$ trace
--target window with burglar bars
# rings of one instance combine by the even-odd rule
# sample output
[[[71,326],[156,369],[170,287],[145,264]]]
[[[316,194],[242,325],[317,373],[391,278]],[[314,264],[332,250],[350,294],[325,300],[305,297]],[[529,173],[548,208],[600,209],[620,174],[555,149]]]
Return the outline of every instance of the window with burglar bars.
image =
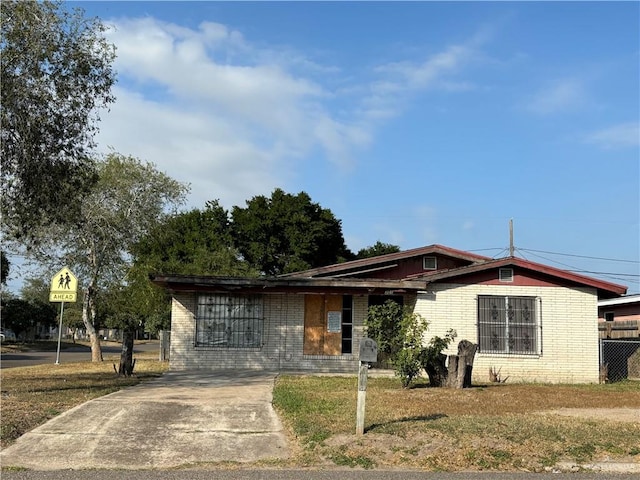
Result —
[[[261,296],[241,295],[209,294],[198,296],[196,323],[196,346],[203,347],[242,348],[258,348],[262,346],[262,337],[264,320],[263,315],[263,301]]]
[[[536,308],[536,297],[484,296],[478,296],[478,323],[479,351],[485,353],[492,353],[526,355],[538,355],[538,320]]]

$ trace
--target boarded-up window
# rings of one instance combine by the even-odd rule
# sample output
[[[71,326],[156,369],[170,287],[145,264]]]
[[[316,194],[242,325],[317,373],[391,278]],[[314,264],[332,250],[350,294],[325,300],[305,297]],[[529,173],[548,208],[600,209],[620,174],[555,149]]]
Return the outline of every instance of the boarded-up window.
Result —
[[[351,353],[352,329],[352,304],[351,296],[333,295],[305,295],[304,337],[303,354],[308,355],[340,355],[344,353]]]
[[[478,296],[478,325],[479,351],[485,353],[518,354],[538,354],[539,343],[538,338],[539,323],[535,297],[483,296]]]

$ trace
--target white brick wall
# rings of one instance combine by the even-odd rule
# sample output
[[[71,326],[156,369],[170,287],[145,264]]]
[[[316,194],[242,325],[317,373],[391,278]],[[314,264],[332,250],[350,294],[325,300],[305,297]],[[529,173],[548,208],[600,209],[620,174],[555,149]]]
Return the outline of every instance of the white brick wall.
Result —
[[[428,336],[444,336],[449,327],[458,331],[455,341],[448,353],[456,353],[457,343],[464,338],[477,344],[477,295],[502,295],[535,296],[541,298],[541,342],[542,354],[538,356],[519,356],[477,354],[474,365],[474,381],[488,381],[489,367],[501,369],[502,378],[509,376],[509,382],[526,381],[580,383],[597,383],[599,379],[599,349],[597,325],[597,298],[595,290],[557,287],[521,287],[505,285],[434,285],[435,296],[421,293],[415,301],[415,310],[429,322]],[[263,337],[263,347],[259,349],[235,349],[194,347],[196,299],[195,293],[174,296],[172,308],[172,322],[170,368],[174,370],[205,369],[251,369],[294,370],[324,372],[358,372],[358,340],[363,334],[363,324],[367,308],[367,296],[354,296],[354,331],[353,354],[338,356],[315,356],[303,355],[304,324],[304,295],[264,295],[265,319]],[[415,299],[405,298],[405,304],[411,305]]]
[[[259,349],[195,347],[195,324],[196,294],[179,294],[174,296],[172,307],[172,320],[170,366],[171,370],[210,369],[246,369],[295,370],[325,372],[357,372],[358,364],[357,352],[359,347],[357,339],[362,336],[362,327],[367,307],[367,296],[354,297],[354,331],[353,354],[337,356],[315,356],[303,355],[304,325],[304,295],[264,295],[264,316],[263,347]]]
[[[433,285],[435,296],[427,294],[418,295],[415,311],[424,317],[429,323],[428,337],[443,336],[450,327],[457,331],[457,337],[447,354],[456,353],[457,343],[464,338],[478,344],[477,321],[477,295],[532,296],[541,297],[541,356],[519,356],[484,354],[476,354],[473,371],[475,381],[488,381],[490,366],[501,370],[502,378],[509,376],[509,382],[528,381],[563,383],[597,383],[599,379],[599,349],[597,325],[597,295],[595,289],[573,289],[561,287],[526,287],[494,285]]]

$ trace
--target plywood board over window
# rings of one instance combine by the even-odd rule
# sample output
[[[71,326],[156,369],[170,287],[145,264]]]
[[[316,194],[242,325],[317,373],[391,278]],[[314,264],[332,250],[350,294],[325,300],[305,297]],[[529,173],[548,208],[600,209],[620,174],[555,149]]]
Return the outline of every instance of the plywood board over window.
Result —
[[[334,318],[337,313],[342,314],[343,304],[343,300],[341,295],[305,295],[305,302],[304,337],[303,353],[306,355],[341,355],[342,351],[342,331],[337,331],[333,328],[329,332],[329,311]]]

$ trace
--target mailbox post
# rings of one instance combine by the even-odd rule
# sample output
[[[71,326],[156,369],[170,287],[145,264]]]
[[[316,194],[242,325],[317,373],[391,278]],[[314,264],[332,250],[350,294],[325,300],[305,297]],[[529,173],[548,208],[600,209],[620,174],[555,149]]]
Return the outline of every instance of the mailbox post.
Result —
[[[364,435],[365,411],[367,382],[369,363],[377,363],[377,345],[375,341],[367,337],[360,339],[359,360],[358,387],[357,408],[356,435]]]

